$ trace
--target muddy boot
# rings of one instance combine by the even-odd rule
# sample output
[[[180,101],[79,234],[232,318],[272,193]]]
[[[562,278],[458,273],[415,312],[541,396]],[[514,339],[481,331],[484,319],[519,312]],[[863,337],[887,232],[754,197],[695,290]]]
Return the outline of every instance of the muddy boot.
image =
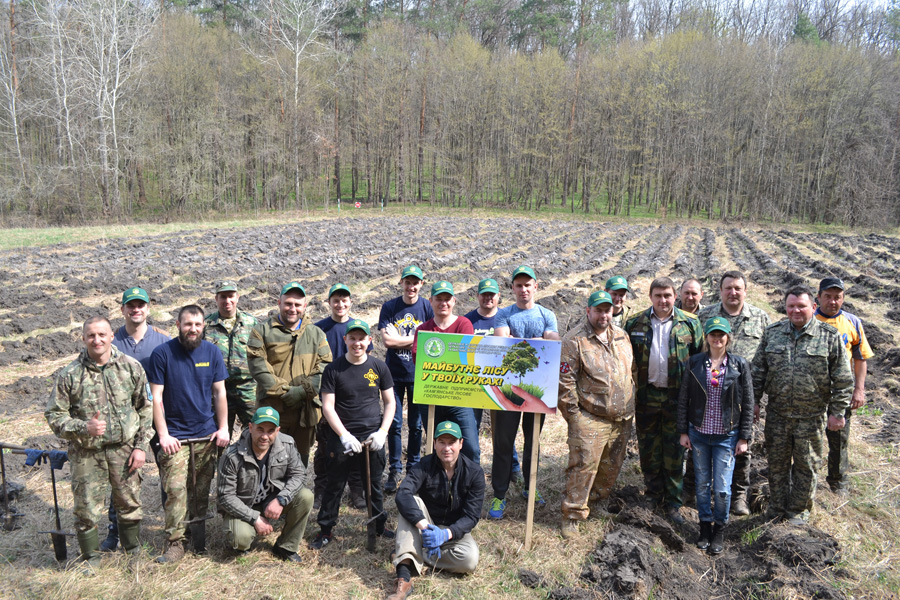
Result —
[[[156,558],[156,562],[164,564],[171,563],[175,563],[181,560],[184,556],[185,552],[183,540],[178,540],[174,541],[170,541],[164,554]]]
[[[713,523],[700,521],[700,533],[695,545],[698,549],[705,550],[709,548],[712,535],[712,531]]]
[[[101,563],[101,557],[99,543],[99,538],[98,529],[95,527],[90,530],[85,532],[77,532],[77,537],[81,553],[80,558],[89,568],[94,569],[98,568]]]
[[[133,554],[139,552],[141,549],[139,538],[140,526],[140,521],[124,522],[119,524],[119,531],[122,546],[127,554]]]
[[[712,525],[712,534],[707,552],[712,555],[717,555],[723,552],[724,546],[724,529],[725,525],[717,523]]]
[[[578,521],[563,516],[561,524],[561,536],[565,539],[572,539],[578,537]]]
[[[741,494],[733,498],[731,505],[731,513],[738,516],[745,516],[750,514],[750,511],[746,496],[747,495]]]

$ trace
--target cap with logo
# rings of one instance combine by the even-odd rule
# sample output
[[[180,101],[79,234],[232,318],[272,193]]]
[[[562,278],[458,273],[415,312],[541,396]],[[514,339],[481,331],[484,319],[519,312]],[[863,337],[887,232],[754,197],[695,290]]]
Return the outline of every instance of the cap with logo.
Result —
[[[489,278],[480,281],[478,285],[478,294],[487,293],[499,293],[499,286],[496,280]]]
[[[620,275],[611,277],[607,280],[604,286],[605,290],[609,291],[623,289],[627,291],[629,289],[628,284],[626,278]]]
[[[435,439],[443,435],[447,434],[451,435],[457,439],[461,439],[463,437],[459,425],[451,421],[440,422],[434,432]]]
[[[431,296],[435,296],[442,293],[447,293],[451,295],[455,295],[454,289],[451,283],[447,281],[442,281],[435,282],[431,289]]]
[[[531,267],[524,265],[519,265],[512,273],[511,279],[514,280],[517,276],[521,275],[525,275],[533,279],[537,279],[534,271]]]
[[[348,333],[353,330],[360,330],[364,331],[366,335],[370,335],[370,327],[366,322],[359,319],[354,319],[349,321],[346,328],[345,333]]]
[[[707,320],[704,325],[704,333],[708,335],[710,333],[714,331],[720,331],[727,334],[730,334],[732,330],[729,322],[727,319],[720,317],[714,317]]]
[[[298,281],[292,281],[286,284],[285,284],[281,291],[281,296],[283,296],[290,291],[295,290],[300,292],[303,296],[307,296],[304,288]]]
[[[424,275],[422,271],[418,266],[414,265],[409,265],[403,269],[401,275],[401,280],[409,276],[414,276],[421,280],[424,280]]]
[[[261,407],[256,410],[251,423],[258,424],[264,422],[270,422],[278,426],[280,425],[280,416],[277,410],[271,407]]]
[[[222,281],[217,284],[215,292],[216,294],[224,292],[238,291],[236,282],[228,280],[229,281]]]
[[[123,292],[122,301],[123,305],[134,300],[140,300],[147,303],[150,301],[148,293],[144,289],[137,287],[133,288],[129,288]]]
[[[589,307],[595,307],[604,304],[613,304],[612,299],[609,293],[605,291],[601,290],[597,290],[592,293],[589,297],[588,302]]]
[[[845,290],[845,286],[842,280],[838,278],[834,277],[829,277],[821,280],[819,287],[819,292],[829,289],[833,288],[837,288],[841,290]]]
[[[335,283],[330,289],[328,293],[328,299],[335,293],[339,291],[343,291],[347,293],[347,296],[351,294],[349,287],[342,283]]]

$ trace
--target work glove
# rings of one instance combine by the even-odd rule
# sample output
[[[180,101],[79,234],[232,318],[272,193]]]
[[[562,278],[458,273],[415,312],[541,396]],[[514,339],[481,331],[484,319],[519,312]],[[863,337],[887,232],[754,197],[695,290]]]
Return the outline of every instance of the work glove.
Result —
[[[370,445],[371,450],[376,452],[380,450],[384,447],[387,433],[380,429],[371,434],[366,440]]]
[[[429,550],[438,549],[450,539],[449,530],[440,528],[428,523],[427,529],[422,531],[423,546]],[[438,552],[438,556],[440,556],[440,552]]]
[[[281,399],[284,403],[286,407],[293,409],[298,407],[306,400],[307,394],[306,389],[302,386],[290,386],[287,390],[281,397]]]
[[[25,449],[26,458],[25,465],[28,466],[32,466],[42,464],[46,464],[48,461],[48,457],[44,450],[37,449]]]
[[[426,549],[426,555],[427,559],[434,565],[441,557],[441,551],[440,547],[436,547],[438,548]]]
[[[51,450],[49,454],[49,462],[52,469],[58,470],[62,469],[65,462],[69,459],[67,451],[61,450]]]
[[[339,438],[344,448],[344,454],[357,454],[362,452],[362,446],[358,439],[350,433],[346,433]]]

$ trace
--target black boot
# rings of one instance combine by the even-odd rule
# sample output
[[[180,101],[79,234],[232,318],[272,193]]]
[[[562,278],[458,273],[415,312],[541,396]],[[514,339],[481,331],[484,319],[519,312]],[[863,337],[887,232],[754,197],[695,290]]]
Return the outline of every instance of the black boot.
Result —
[[[724,524],[714,523],[712,530],[712,534],[708,550],[709,554],[716,555],[722,553],[724,546]]]
[[[712,522],[706,522],[700,521],[700,533],[695,545],[698,549],[705,550],[710,547],[710,540],[712,536]]]

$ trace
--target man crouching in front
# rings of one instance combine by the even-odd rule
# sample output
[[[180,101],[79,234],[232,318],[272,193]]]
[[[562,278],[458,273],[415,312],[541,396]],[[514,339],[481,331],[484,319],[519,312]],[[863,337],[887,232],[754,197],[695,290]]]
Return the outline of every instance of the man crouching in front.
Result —
[[[397,575],[395,591],[387,600],[400,600],[408,597],[412,590],[411,578],[413,574],[420,575],[424,564],[454,573],[467,574],[474,572],[479,558],[479,548],[470,533],[479,520],[484,500],[485,486],[484,472],[478,464],[460,454],[463,443],[461,430],[455,422],[443,421],[435,429],[434,453],[424,458],[411,469],[397,491],[395,499],[399,514],[394,563]]]

